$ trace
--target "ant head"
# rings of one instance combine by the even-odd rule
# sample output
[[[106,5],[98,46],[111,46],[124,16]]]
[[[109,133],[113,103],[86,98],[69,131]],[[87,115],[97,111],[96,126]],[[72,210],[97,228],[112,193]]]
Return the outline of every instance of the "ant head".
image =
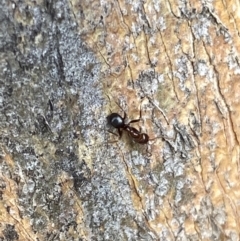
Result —
[[[123,118],[117,113],[113,113],[108,116],[107,117],[108,123],[115,128],[123,128],[125,124],[124,123],[124,118]]]

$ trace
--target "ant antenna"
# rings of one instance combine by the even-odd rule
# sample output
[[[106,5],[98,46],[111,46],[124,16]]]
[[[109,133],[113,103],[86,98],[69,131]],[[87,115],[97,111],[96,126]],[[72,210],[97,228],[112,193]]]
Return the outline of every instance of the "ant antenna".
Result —
[[[113,100],[119,108],[123,111],[124,115],[123,119],[124,119],[128,116],[127,115],[125,111],[121,106],[120,103],[119,103],[114,100]],[[107,94],[106,95],[108,98],[111,106],[111,100],[109,95]],[[112,112],[112,111],[111,110],[111,112]]]

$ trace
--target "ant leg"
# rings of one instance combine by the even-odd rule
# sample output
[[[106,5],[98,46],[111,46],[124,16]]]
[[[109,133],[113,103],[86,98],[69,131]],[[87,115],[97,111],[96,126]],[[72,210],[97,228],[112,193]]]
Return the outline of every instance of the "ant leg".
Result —
[[[122,136],[122,129],[121,131],[119,127],[118,129],[119,137],[120,140]]]
[[[114,143],[119,141],[119,139],[115,140],[107,141],[107,143]],[[108,132],[114,135],[119,136],[117,134],[109,130],[108,131]]]
[[[115,133],[109,130],[107,131],[110,133],[114,135],[120,137],[118,139],[114,141],[110,141],[110,143],[114,143],[119,141],[120,138],[121,140],[122,134],[122,129],[121,131],[119,127],[118,131],[119,135],[118,135]]]
[[[124,110],[120,105],[120,104],[115,101],[115,102],[118,106],[124,113],[123,121],[124,119],[124,122],[127,116],[126,112]]]
[[[123,108],[121,107],[120,103],[119,103],[114,100],[114,101],[121,110],[123,111],[124,115],[123,119],[125,122],[125,120],[127,116],[127,115]],[[111,101],[109,95],[107,95],[107,96],[109,100],[110,101]],[[111,110],[111,112],[112,112],[112,111]],[[119,134],[120,134],[120,133],[119,132]]]
[[[139,118],[137,119],[131,120],[128,124],[128,125],[132,123],[139,122],[142,118],[141,106],[140,105],[140,109]]]
[[[132,123],[138,122],[142,119],[140,117],[139,119],[131,120],[128,124],[128,125]]]
[[[125,122],[125,120],[127,116],[126,112],[122,109],[124,113],[123,121]]]
[[[116,136],[119,136],[117,134],[109,130],[107,130],[108,132]]]

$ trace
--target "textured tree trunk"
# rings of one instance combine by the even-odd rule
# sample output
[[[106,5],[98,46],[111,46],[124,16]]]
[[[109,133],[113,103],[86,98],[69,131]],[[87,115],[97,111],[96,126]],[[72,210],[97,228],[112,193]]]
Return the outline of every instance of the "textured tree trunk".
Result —
[[[240,88],[239,73],[240,34],[239,1],[171,1],[65,0],[22,0],[3,0],[0,9],[0,152],[0,240],[162,240],[234,240],[239,240],[240,226],[239,222],[240,190],[239,184]],[[141,111],[141,121],[129,124],[143,133],[147,133],[150,139],[147,144],[138,144],[123,129],[123,136],[119,139],[118,131],[106,123],[106,117],[112,112],[119,113],[122,117],[127,114],[126,122],[138,118]]]

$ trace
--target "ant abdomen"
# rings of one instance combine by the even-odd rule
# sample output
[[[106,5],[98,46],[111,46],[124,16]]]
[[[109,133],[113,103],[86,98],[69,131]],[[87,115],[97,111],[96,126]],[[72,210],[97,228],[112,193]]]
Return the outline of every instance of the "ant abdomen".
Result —
[[[108,123],[109,124],[115,128],[123,128],[125,124],[124,123],[124,119],[117,113],[113,113],[111,114],[107,117]]]

